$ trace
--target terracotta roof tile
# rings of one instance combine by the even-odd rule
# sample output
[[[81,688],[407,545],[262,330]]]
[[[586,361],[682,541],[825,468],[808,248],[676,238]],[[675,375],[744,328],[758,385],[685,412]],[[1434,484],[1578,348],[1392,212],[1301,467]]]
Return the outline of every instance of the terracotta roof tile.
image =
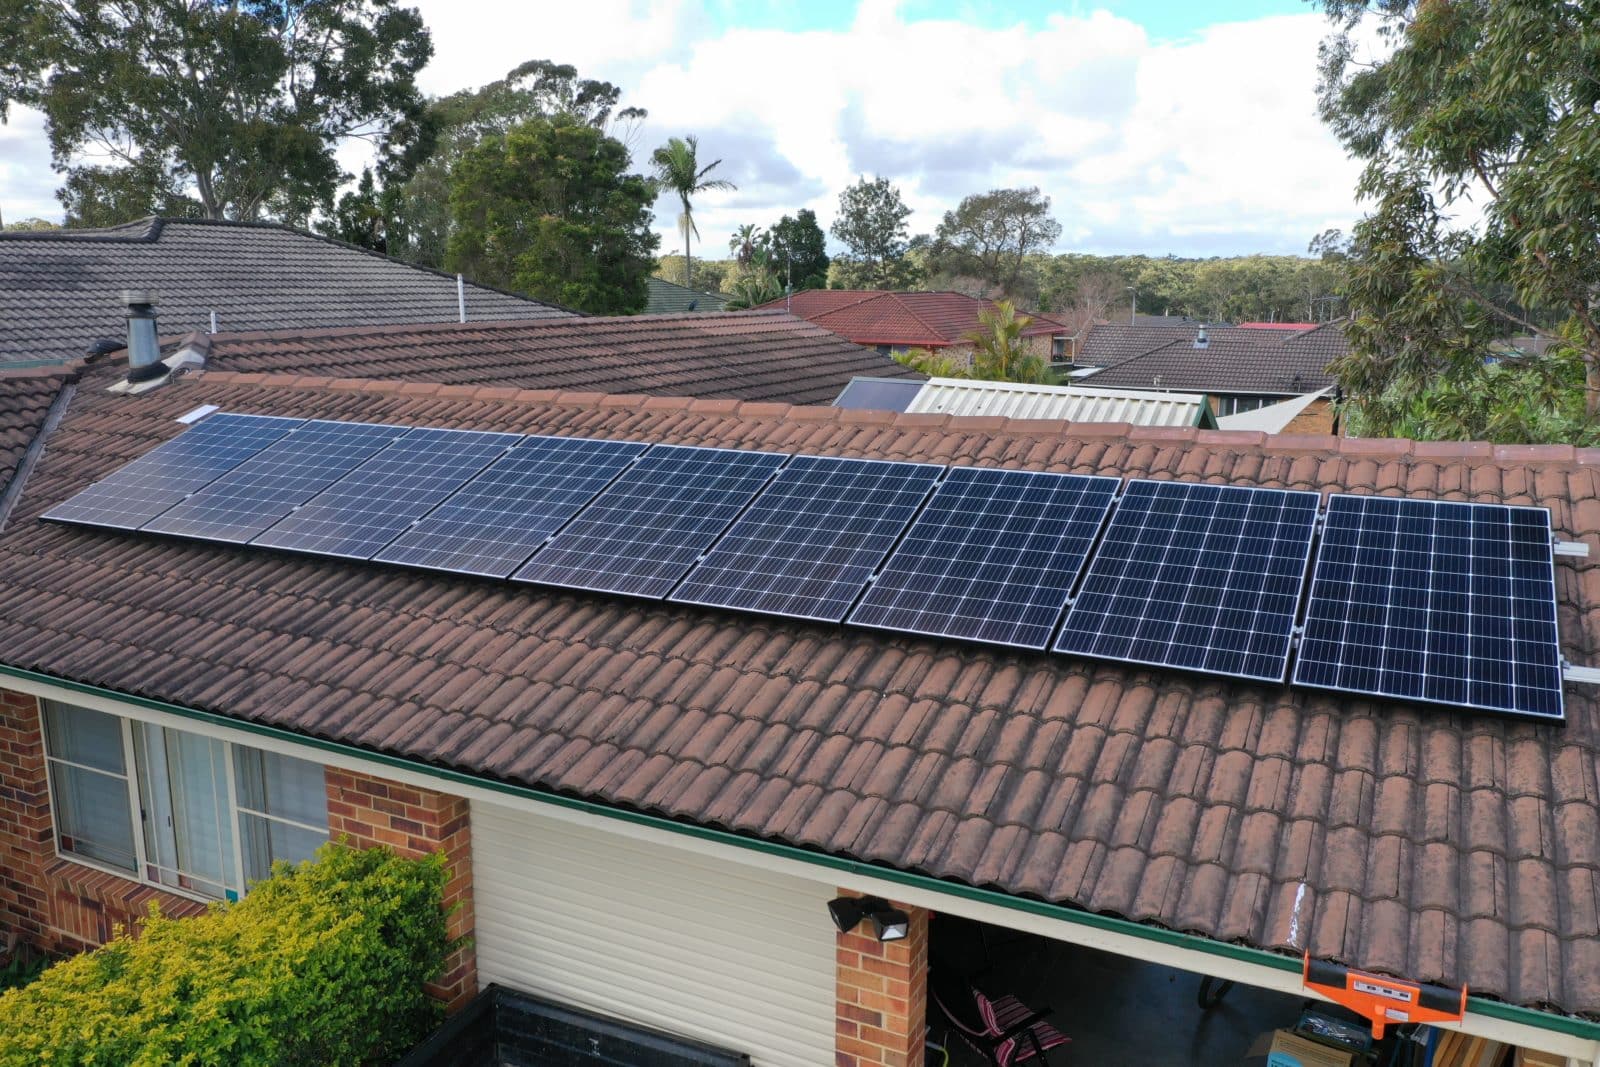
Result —
[[[684,400],[625,403],[544,392],[417,396],[390,382],[372,391],[255,382],[211,373],[133,401],[83,389],[54,435],[0,544],[0,645],[9,664],[550,789],[1247,943],[1313,953],[1520,1002],[1600,1014],[1595,937],[1600,908],[1600,786],[1596,779],[1596,702],[1584,690],[1570,692],[1565,729],[1268,687],[708,611],[62,527],[33,521],[38,512],[177,430],[170,419],[204,401],[242,410],[569,433],[939,460],[976,455],[1043,468],[1339,489],[1348,485],[1499,500],[1504,494],[1551,505],[1561,536],[1593,541],[1600,532],[1594,473],[1572,452],[1441,451],[1408,442],[1343,453],[1333,441],[1013,428],[891,419],[847,423],[836,414]],[[1561,564],[1564,639],[1580,663],[1600,645],[1600,566]]]

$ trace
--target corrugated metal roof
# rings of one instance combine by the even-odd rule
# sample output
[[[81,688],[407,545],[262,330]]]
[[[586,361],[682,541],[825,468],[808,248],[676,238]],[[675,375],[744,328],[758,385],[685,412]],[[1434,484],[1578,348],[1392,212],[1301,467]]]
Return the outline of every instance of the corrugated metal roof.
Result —
[[[1210,425],[1209,408],[1202,393],[1166,393],[939,378],[929,379],[906,410],[911,413],[939,413],[955,415],[984,415],[1034,419],[1051,419],[1075,422],[1120,422],[1144,426],[1183,426]]]

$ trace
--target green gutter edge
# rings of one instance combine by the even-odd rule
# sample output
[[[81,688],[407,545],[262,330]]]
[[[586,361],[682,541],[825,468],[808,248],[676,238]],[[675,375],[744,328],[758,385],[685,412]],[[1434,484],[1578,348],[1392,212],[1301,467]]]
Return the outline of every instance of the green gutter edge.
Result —
[[[755,838],[474,775],[211,712],[202,711],[0,663],[0,676],[8,676],[79,692],[203,722],[286,741],[454,782],[810,864],[1106,931],[1285,972],[1298,972],[1303,968],[1299,958],[1037,900]],[[1482,1016],[1600,1043],[1600,1023],[1508,1004],[1504,1002],[1468,996],[1468,1011]]]

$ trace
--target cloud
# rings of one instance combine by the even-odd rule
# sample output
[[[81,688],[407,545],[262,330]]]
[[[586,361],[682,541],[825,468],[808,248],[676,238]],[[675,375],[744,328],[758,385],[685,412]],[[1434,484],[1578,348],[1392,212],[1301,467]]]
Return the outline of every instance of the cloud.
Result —
[[[742,223],[768,224],[807,206],[828,226],[840,192],[862,174],[882,173],[902,188],[913,232],[929,232],[962,195],[998,187],[1038,185],[1051,199],[1065,230],[1060,250],[1194,254],[1303,251],[1310,236],[1331,225],[1348,229],[1357,214],[1352,195],[1358,170],[1315,116],[1316,48],[1327,27],[1322,15],[1308,13],[1213,25],[1176,41],[1156,41],[1137,21],[1083,4],[1032,25],[917,17],[892,0],[862,0],[836,29],[794,31],[739,26],[740,4],[707,5],[681,0],[590,0],[582,5],[529,5],[511,0],[416,0],[435,40],[436,57],[422,77],[426,89],[437,94],[486,83],[528,59],[549,58],[623,87],[623,102],[650,110],[633,147],[641,170],[651,148],[671,135],[697,134],[703,158],[724,160],[715,173],[739,184],[738,192],[708,193],[696,201],[696,218],[708,252],[719,255],[727,235]],[[12,183],[26,184],[30,198],[55,184],[44,153],[12,167],[11,142],[1,142],[0,201],[14,215]],[[655,217],[665,248],[676,242],[677,207],[662,198]]]
[[[63,210],[54,196],[59,177],[53,172],[43,113],[30,108],[13,106],[8,123],[0,126],[0,215],[7,223],[35,217],[59,221]]]

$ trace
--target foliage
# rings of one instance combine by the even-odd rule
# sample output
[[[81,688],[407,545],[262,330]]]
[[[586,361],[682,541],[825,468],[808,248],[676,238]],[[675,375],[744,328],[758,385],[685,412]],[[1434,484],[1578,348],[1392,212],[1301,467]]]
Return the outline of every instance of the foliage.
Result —
[[[197,199],[207,217],[253,219],[270,210],[301,217],[312,207],[329,204],[342,176],[334,153],[341,138],[363,137],[376,142],[382,168],[401,164],[418,142],[422,102],[414,77],[431,56],[431,41],[418,13],[391,0],[249,0],[245,3],[196,4],[181,0],[132,0],[114,5],[95,0],[19,0],[25,14],[0,16],[0,26],[25,16],[28,43],[21,73],[0,73],[0,105],[14,99],[45,111],[55,164],[69,174],[68,194],[82,205],[84,188],[104,189],[109,180],[72,164],[87,150],[106,155],[147,184],[144,206],[180,191]],[[70,212],[85,214],[63,195]]]
[[[323,235],[335,238],[360,247],[383,253],[388,252],[388,237],[384,193],[376,189],[371,169],[367,168],[363,172],[356,190],[341,195],[331,217],[318,223],[317,228]]]
[[[1035,187],[1024,189],[998,189],[965,197],[955,210],[946,212],[934,235],[933,254],[939,271],[976,277],[1008,297],[1022,295],[1026,256],[1052,247],[1062,234],[1061,225],[1050,216],[1050,198]]]
[[[1585,371],[1586,413],[1600,417],[1600,318],[1593,309],[1593,295],[1600,286],[1600,188],[1594,162],[1600,152],[1600,9],[1591,4],[1502,3],[1495,0],[1324,0],[1334,31],[1321,48],[1321,114],[1352,154],[1368,163],[1357,190],[1375,209],[1356,226],[1349,269],[1353,356],[1336,369],[1340,380],[1358,402],[1375,404],[1384,396],[1419,392],[1442,379],[1469,381],[1488,354],[1492,339],[1515,326],[1544,337],[1555,337],[1564,318]],[[1374,61],[1361,53],[1372,27],[1384,55]],[[1460,208],[1469,202],[1482,212],[1481,222],[1462,221]]]
[[[979,327],[965,337],[973,344],[973,362],[972,377],[982,380],[1007,381],[1040,384],[1056,384],[1057,380],[1049,366],[1048,360],[1032,351],[1022,333],[1032,321],[1030,317],[1018,314],[1013,304],[1002,301],[979,313]]]
[[[595,314],[626,314],[641,311],[647,300],[646,278],[652,269],[658,239],[650,229],[651,182],[641,175],[625,173],[630,161],[624,144],[593,127],[563,119],[533,119],[500,136],[490,136],[465,154],[452,170],[450,201],[454,220],[445,267],[477,279]]]
[[[65,226],[69,228],[89,228],[114,226],[151,215],[174,217],[201,217],[205,211],[199,201],[185,194],[181,182],[173,175],[141,162],[121,167],[79,166],[71,168],[56,195],[65,208]]]
[[[34,955],[19,947],[5,965],[0,967],[0,993],[26,986],[41,976],[48,964],[48,959],[42,955]]]
[[[0,995],[0,1067],[33,1067],[38,1064],[116,1064],[134,1067],[191,1063],[261,1067],[299,1063],[345,1065],[388,1061],[421,1038],[437,1020],[438,1010],[426,997],[422,985],[437,976],[450,949],[441,902],[446,873],[442,856],[405,861],[384,850],[359,851],[328,844],[314,861],[293,868],[281,865],[236,905],[218,905],[203,916],[177,920],[160,917],[154,909],[139,938],[119,937],[102,948],[56,964],[29,986]]]
[[[826,251],[826,239],[812,209],[801,209],[794,216],[784,215],[769,231],[772,267],[796,290],[826,288],[830,259]]]
[[[15,222],[0,225],[0,232],[45,232],[58,230],[62,228],[59,224],[34,217],[28,217]]]
[[[848,256],[835,256],[830,263],[827,279],[828,289],[866,289],[913,290],[921,286],[925,279],[925,273],[920,263],[910,255],[874,263]]]
[[[651,159],[659,189],[677,194],[682,209],[679,218],[679,227],[684,236],[685,268],[682,284],[688,286],[692,275],[691,235],[699,237],[692,213],[692,197],[704,191],[733,190],[737,187],[729,181],[706,177],[721,163],[720,159],[701,167],[697,159],[698,139],[692,135],[685,138],[672,137],[653,152]]]
[[[932,377],[964,379],[972,377],[972,368],[970,363],[959,356],[942,351],[936,351],[923,348],[914,348],[894,354],[893,358],[899,363]]]
[[[610,83],[580,77],[575,67],[538,59],[519,65],[500,79],[473,90],[462,90],[429,103],[422,121],[428,143],[424,158],[405,179],[386,183],[376,202],[383,211],[387,252],[430,267],[443,266],[453,225],[450,207],[450,172],[457,162],[484,138],[504,135],[530,120],[564,118],[614,136],[627,145],[645,110],[620,106],[621,90]]]
[[[1023,290],[1030,284],[1037,288],[1039,307],[1052,312],[1065,312],[1082,305],[1096,310],[1095,318],[1127,317],[1132,286],[1136,291],[1139,314],[1187,316],[1221,322],[1266,321],[1328,321],[1342,314],[1343,262],[1336,257],[1314,258],[1260,255],[1203,259],[1133,255],[1101,256],[1072,253],[1053,256],[1035,255],[1025,259]]]
[[[765,248],[770,239],[766,233],[753,224],[741,224],[729,240],[729,248],[737,265],[742,268],[749,268],[759,251]]]
[[[837,216],[829,232],[849,249],[849,261],[842,267],[837,259],[834,264],[842,280],[848,279],[847,284],[836,284],[831,274],[828,284],[836,288],[898,288],[905,278],[896,271],[908,248],[907,219],[912,212],[903,202],[898,189],[885,178],[876,176],[872,179],[862,178],[841,193]]]
[[[727,310],[741,310],[778,299],[784,295],[783,283],[763,264],[741,274],[727,289],[732,298],[726,305]]]
[[[733,261],[696,259],[692,264],[692,288],[697,291],[711,293],[724,293],[728,291],[728,287],[737,275],[738,267]],[[684,275],[684,261],[681,255],[667,254],[658,257],[652,273],[655,277],[681,285]]]
[[[1346,406],[1347,428],[1353,435],[1399,437],[1423,440],[1459,440],[1504,443],[1561,443],[1584,447],[1600,446],[1600,422],[1588,417],[1583,409],[1583,362],[1570,347],[1543,357],[1516,358],[1459,368],[1420,391],[1392,385],[1373,399]]]

